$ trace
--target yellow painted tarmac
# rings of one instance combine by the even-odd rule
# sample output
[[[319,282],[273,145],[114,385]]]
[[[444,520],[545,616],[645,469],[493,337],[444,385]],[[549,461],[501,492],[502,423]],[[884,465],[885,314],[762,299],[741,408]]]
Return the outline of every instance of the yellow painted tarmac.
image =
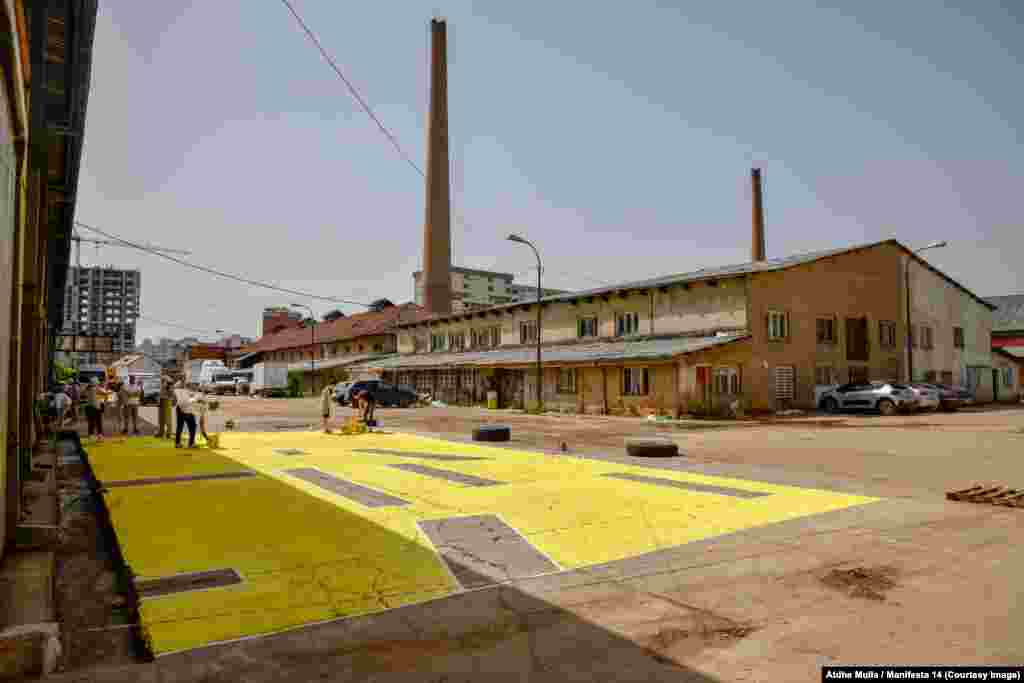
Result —
[[[141,616],[154,653],[161,654],[318,621],[372,612],[444,596],[461,589],[417,522],[469,515],[495,514],[562,569],[574,569],[768,524],[867,503],[876,499],[832,492],[453,442],[400,434],[326,435],[318,433],[224,433],[219,450],[174,450],[172,442],[143,438],[86,447],[97,479],[108,481],[254,470],[267,476],[111,487],[105,495],[123,555],[138,579],[154,579],[181,573],[233,568],[244,578],[240,585],[142,599]],[[284,472],[293,468],[309,468],[407,501],[408,505],[371,508]],[[614,472],[770,494],[750,499],[607,477]],[[389,466],[403,462],[503,482],[493,486],[471,486]],[[357,453],[356,448],[480,457],[471,461],[441,461],[396,455]],[[279,449],[300,449],[302,454],[282,455]]]

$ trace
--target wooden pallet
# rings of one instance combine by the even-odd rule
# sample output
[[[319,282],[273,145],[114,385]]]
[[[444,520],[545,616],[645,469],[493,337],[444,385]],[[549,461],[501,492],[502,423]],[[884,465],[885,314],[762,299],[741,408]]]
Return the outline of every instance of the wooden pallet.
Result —
[[[1011,507],[1024,508],[1024,490],[1007,488],[1002,486],[991,486],[975,485],[965,489],[946,492],[947,500]]]

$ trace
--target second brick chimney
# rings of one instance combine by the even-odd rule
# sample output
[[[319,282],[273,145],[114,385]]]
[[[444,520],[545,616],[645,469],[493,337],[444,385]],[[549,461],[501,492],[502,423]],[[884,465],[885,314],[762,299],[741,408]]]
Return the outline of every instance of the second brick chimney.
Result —
[[[752,262],[765,261],[765,239],[761,176],[761,171],[758,167],[751,169],[752,195]]]

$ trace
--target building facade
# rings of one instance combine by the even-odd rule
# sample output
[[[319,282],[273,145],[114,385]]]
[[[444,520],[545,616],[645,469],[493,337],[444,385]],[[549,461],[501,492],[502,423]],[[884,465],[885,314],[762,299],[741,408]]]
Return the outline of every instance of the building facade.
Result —
[[[915,379],[957,382],[970,386],[979,401],[993,400],[992,362],[989,344],[993,307],[892,239],[878,243],[737,265],[546,298],[540,303],[544,406],[581,412],[674,414],[745,409],[762,412],[790,408],[816,409],[817,388],[858,380],[907,380],[911,357]],[[398,329],[397,356],[368,363],[396,382],[413,385],[451,402],[479,402],[493,389],[504,406],[527,406],[534,403],[537,303],[521,302],[482,310],[458,312],[401,325]],[[905,280],[910,277],[909,329]]]
[[[0,514],[4,515],[0,535],[0,554],[11,544],[21,516],[22,468],[29,464],[38,435],[33,417],[34,400],[53,377],[53,359],[64,314],[64,291],[70,257],[77,186],[89,88],[92,46],[97,8],[96,0],[57,0],[44,3],[7,0],[0,5],[0,62],[4,77],[0,86],[0,309],[0,386],[5,395],[0,415]]]
[[[508,290],[510,302],[531,301],[536,300],[537,296],[537,287],[528,285],[514,283],[509,286]],[[571,293],[566,290],[542,288],[540,296],[544,297],[554,296]]]
[[[140,310],[141,274],[139,270],[125,270],[109,266],[105,267],[69,267],[64,296],[64,320],[61,332],[64,336],[100,336],[112,338],[112,352],[116,357],[135,350],[136,321]]]
[[[287,364],[291,370],[303,373],[304,390],[308,392],[318,392],[326,383],[336,381],[347,375],[348,366],[373,358],[394,354],[397,349],[396,329],[399,324],[423,319],[425,314],[420,306],[410,303],[386,307],[381,310],[356,314],[326,322],[284,329],[263,336],[241,350],[240,362],[247,367],[257,362],[273,362]]]

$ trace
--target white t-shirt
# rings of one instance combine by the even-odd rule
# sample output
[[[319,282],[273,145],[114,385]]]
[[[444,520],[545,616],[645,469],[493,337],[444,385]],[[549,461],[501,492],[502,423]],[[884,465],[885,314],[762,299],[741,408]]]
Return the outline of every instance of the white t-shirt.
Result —
[[[191,414],[194,412],[193,407],[193,398],[190,391],[183,389],[174,389],[177,407],[182,413]]]
[[[64,392],[57,392],[52,400],[59,415],[70,407],[71,400]]]

